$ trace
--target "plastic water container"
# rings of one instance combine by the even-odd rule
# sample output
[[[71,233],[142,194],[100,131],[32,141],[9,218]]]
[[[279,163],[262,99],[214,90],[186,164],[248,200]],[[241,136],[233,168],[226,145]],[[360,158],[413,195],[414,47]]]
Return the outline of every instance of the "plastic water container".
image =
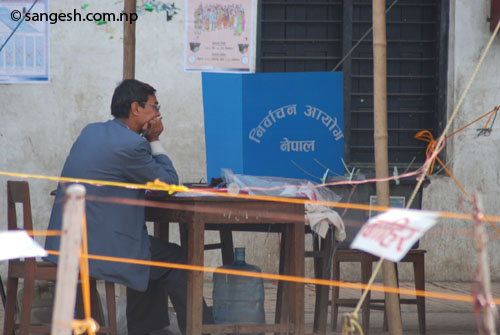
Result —
[[[265,298],[263,282],[262,278],[230,275],[219,273],[214,273],[213,278],[213,313],[216,324],[265,324],[265,319],[264,302]],[[222,269],[230,269],[255,272],[261,272],[260,268],[254,265],[247,264],[245,261],[245,248],[235,248],[235,255],[233,264],[220,267]]]

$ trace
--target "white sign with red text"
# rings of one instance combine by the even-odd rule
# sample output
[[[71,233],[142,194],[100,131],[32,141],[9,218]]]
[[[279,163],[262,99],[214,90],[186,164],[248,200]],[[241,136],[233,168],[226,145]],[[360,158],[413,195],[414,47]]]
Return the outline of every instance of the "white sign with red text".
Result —
[[[436,222],[437,216],[435,213],[417,210],[397,209],[391,209],[383,213],[372,218],[365,224],[362,227],[351,244],[351,249],[358,249],[394,262],[400,261],[415,243],[419,239],[423,236],[426,231],[433,227]]]

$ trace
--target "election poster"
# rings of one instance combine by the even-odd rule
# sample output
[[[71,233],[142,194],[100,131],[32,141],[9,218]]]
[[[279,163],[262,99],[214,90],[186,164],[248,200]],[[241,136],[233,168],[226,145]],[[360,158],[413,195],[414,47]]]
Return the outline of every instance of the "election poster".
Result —
[[[252,72],[252,58],[253,53],[252,46],[253,4],[252,0],[186,0],[186,26],[185,49],[185,71],[217,72],[228,72],[243,73]]]

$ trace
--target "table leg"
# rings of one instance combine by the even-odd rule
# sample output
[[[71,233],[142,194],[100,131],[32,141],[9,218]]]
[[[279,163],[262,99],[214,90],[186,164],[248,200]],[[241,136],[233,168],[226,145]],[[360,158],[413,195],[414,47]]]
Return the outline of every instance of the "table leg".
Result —
[[[222,244],[221,248],[222,256],[222,264],[225,265],[230,265],[233,263],[234,259],[234,247],[233,243],[232,230],[226,226],[227,227],[222,227],[219,231],[221,244]]]
[[[197,335],[202,333],[202,321],[203,309],[202,305],[203,293],[203,271],[188,271],[187,304],[187,322],[186,333],[192,335]],[[194,219],[187,224],[188,228],[188,264],[203,266],[204,262],[204,233],[205,223],[195,217]]]
[[[290,242],[289,255],[291,276],[304,277],[304,248],[305,230],[304,223],[296,223],[294,224],[290,224],[290,230],[289,234]],[[293,334],[304,335],[304,283],[297,283],[289,282],[289,315],[290,315],[289,319],[291,324],[293,324]]]
[[[167,242],[169,242],[169,222],[167,222],[155,221],[153,225],[154,229],[154,236]]]
[[[278,281],[277,292],[277,297],[275,313],[275,323],[284,324],[288,323],[288,303],[285,298],[288,297],[288,282]],[[290,273],[289,257],[288,253],[289,247],[289,229],[288,225],[283,225],[281,236],[280,254],[279,269],[279,274],[285,274],[289,275]]]
[[[317,278],[329,280],[331,272],[331,262],[330,258],[333,245],[333,229],[329,229],[328,233],[324,239],[321,239],[321,246],[317,245],[314,247],[318,248],[322,256],[321,258],[315,257],[314,261],[315,263],[315,277]],[[314,321],[314,333],[326,334],[328,303],[329,286],[321,285],[316,285],[316,289]],[[317,242],[319,242],[319,236],[317,236]]]

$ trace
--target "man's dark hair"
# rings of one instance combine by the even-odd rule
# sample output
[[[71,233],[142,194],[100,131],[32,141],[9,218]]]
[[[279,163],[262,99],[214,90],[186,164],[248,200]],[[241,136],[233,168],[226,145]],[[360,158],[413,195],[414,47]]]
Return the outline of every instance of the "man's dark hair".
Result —
[[[116,88],[113,95],[111,103],[111,114],[117,118],[128,118],[131,104],[136,101],[143,107],[144,107],[149,95],[154,95],[156,91],[152,86],[134,79],[128,79],[121,82]]]

